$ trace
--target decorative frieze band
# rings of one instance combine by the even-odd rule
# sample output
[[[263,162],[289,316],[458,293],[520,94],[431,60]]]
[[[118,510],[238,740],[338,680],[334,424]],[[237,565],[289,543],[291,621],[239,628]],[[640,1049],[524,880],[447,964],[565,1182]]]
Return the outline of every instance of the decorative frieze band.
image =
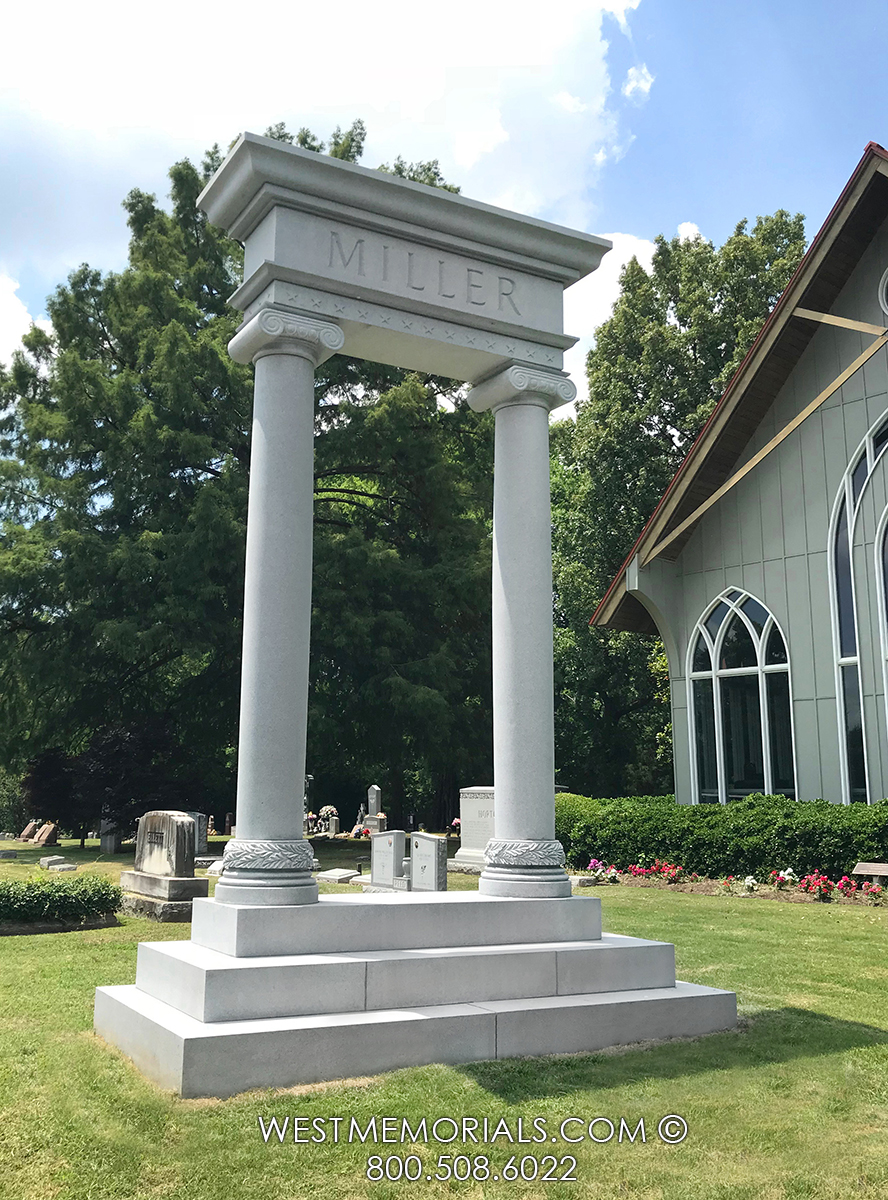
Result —
[[[264,354],[275,353],[297,353],[311,358],[316,365],[343,347],[345,339],[342,329],[335,323],[266,307],[255,315],[235,336],[228,345],[229,353],[234,360],[243,363],[253,362]]]
[[[313,852],[310,844],[305,839],[276,841],[266,840],[247,840],[233,839],[226,845],[223,855],[223,871],[240,870],[267,871],[311,871],[313,867]]]
[[[553,840],[490,840],[485,848],[484,855],[486,863],[491,866],[563,867],[565,863],[565,853],[560,842]]]

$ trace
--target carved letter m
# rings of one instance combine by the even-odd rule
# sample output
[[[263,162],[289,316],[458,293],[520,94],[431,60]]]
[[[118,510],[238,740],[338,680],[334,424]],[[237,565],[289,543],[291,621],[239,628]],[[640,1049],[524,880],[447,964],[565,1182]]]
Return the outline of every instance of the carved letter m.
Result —
[[[331,230],[331,236],[329,266],[334,267],[334,247],[337,251],[343,268],[348,268],[357,251],[357,259],[358,275],[363,276],[364,272],[363,252],[364,238],[357,239],[351,252],[346,259],[339,233]]]

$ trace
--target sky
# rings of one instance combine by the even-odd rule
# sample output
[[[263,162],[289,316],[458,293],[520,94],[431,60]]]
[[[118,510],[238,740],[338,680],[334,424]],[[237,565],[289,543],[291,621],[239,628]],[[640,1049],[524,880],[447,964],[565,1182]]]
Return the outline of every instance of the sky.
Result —
[[[633,255],[649,266],[654,236],[703,236],[721,245],[738,221],[784,208],[805,214],[809,239],[816,233],[870,140],[888,144],[883,61],[888,12],[885,1],[767,0],[547,0],[450,0],[440,7],[407,0],[341,0],[335,7],[266,0],[258,7],[156,0],[146,9],[103,0],[49,1],[36,10],[17,5],[3,18],[5,51],[0,83],[0,362],[6,363],[32,320],[46,322],[45,299],[83,261],[105,272],[125,268],[128,236],[121,201],[133,187],[166,198],[168,167],[185,156],[198,163],[208,147],[283,121],[292,132],[305,125],[321,138],[361,117],[369,132],[362,164],[438,159],[444,176],[470,197],[609,238],[615,244],[597,272],[565,292],[565,331],[581,338],[564,362],[582,395],[584,355],[618,295],[620,267]]]

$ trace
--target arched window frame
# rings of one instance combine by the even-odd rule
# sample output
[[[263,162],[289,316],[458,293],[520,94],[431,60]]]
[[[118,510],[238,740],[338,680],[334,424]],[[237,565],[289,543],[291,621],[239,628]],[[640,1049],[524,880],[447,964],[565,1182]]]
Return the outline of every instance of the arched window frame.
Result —
[[[767,675],[774,673],[785,673],[788,680],[791,743],[795,796],[799,795],[793,708],[793,694],[788,642],[784,630],[765,604],[754,595],[739,587],[728,587],[707,606],[694,627],[687,647],[686,668],[690,761],[693,804],[699,804],[701,791],[698,776],[696,716],[694,683],[699,680],[712,680],[714,726],[719,804],[728,803],[720,680],[727,677],[758,675],[759,702],[765,794],[773,794],[773,771],[770,720],[767,692]],[[756,651],[756,666],[719,669],[718,664],[723,642],[735,612],[739,617],[751,638]],[[769,635],[775,627],[782,638],[787,657],[786,664],[765,665]],[[755,600],[768,615],[760,635],[741,607],[747,599]],[[694,653],[701,634],[709,651],[711,667],[710,671],[694,671],[693,666]],[[705,624],[711,614],[722,603],[728,608],[713,639]]]
[[[874,562],[880,633],[881,657],[881,665],[886,726],[888,729],[888,595],[886,595],[886,573],[885,568],[886,538],[888,538],[888,507],[886,507],[878,521],[874,545]]]
[[[830,518],[827,561],[834,660],[836,706],[842,802],[849,805],[852,801],[848,747],[848,733],[845,700],[845,671],[852,669],[856,672],[856,700],[860,710],[866,802],[872,802],[867,744],[866,718],[860,678],[858,603],[853,567],[853,553],[856,525],[863,496],[872,477],[873,468],[888,448],[888,412],[883,412],[873,423],[852,454],[835,497]],[[848,548],[854,640],[854,654],[842,654],[836,563],[838,532],[843,506],[847,514]],[[883,679],[885,670],[885,599],[883,594],[881,559],[882,538],[877,534],[875,546],[878,585],[877,590],[881,612],[880,624],[883,648]],[[855,476],[865,463],[865,471],[856,498],[853,484]],[[880,525],[880,533],[885,519],[884,513]]]

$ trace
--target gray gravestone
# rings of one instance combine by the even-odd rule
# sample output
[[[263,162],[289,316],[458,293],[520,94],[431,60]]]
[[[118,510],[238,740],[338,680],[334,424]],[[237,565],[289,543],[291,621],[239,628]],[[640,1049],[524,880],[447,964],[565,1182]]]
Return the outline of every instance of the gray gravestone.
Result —
[[[494,838],[494,787],[475,786],[460,790],[460,847],[453,859],[453,865],[471,870],[476,869],[480,871],[485,866],[484,851],[488,841]]]
[[[413,833],[411,837],[410,877],[413,891],[434,891],[447,890],[447,837],[425,833]]]
[[[42,857],[38,861],[39,868],[47,869],[65,862],[66,861],[63,856],[55,855]]]
[[[146,814],[138,822],[134,870],[121,872],[121,885],[125,892],[133,894],[133,900],[125,905],[125,909],[156,917],[162,920],[177,919],[190,920],[190,902],[195,896],[207,897],[209,884],[206,877],[194,878],[195,822],[189,814],[179,811],[154,811]]]
[[[403,890],[410,890],[407,886],[409,882],[403,873],[403,862],[405,855],[405,832],[397,830],[371,834],[371,886]]]
[[[208,818],[206,814],[194,811],[186,810],[186,815],[190,816],[195,823],[195,844],[194,851],[195,855],[206,855],[208,852]]]
[[[122,847],[122,834],[110,821],[103,819],[100,822],[99,835],[101,852],[110,854],[119,853]]]
[[[386,815],[380,815],[381,797],[381,788],[374,784],[368,788],[367,796],[369,811],[363,822],[363,826],[369,829],[371,834],[386,831]]]
[[[178,811],[154,811],[146,814],[139,820],[134,867],[135,871],[155,875],[181,878],[193,877],[195,850],[195,823],[190,814]]]

